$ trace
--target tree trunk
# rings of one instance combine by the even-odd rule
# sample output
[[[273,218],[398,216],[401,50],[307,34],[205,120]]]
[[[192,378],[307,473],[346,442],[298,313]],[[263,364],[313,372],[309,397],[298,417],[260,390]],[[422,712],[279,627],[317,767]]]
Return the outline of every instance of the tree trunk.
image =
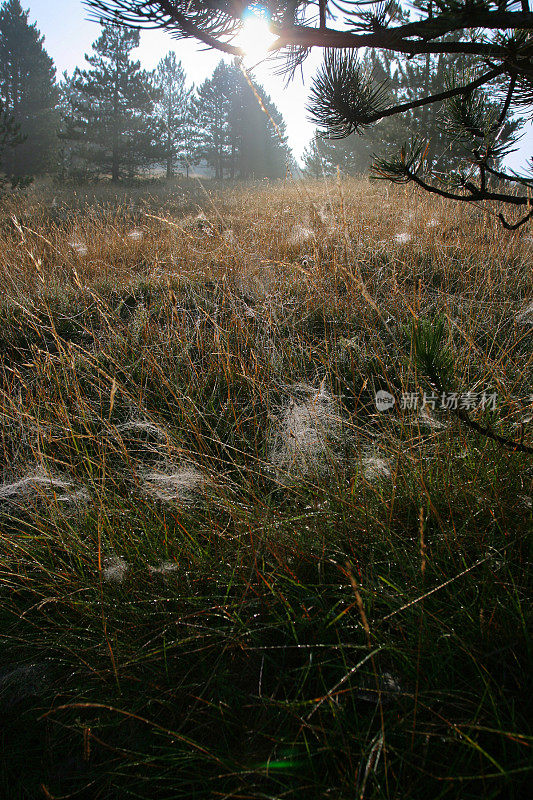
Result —
[[[116,184],[119,180],[120,174],[119,134],[119,108],[118,85],[118,72],[115,77],[114,101],[113,106],[113,121],[112,144],[112,182]]]
[[[167,109],[167,151],[166,174],[167,179],[171,178],[173,174],[172,165],[172,138],[171,133],[172,111],[172,105],[173,99],[172,90],[170,87]]]
[[[120,172],[119,168],[120,166],[119,151],[118,134],[115,129],[113,132],[112,167],[112,182],[116,184],[119,180]]]

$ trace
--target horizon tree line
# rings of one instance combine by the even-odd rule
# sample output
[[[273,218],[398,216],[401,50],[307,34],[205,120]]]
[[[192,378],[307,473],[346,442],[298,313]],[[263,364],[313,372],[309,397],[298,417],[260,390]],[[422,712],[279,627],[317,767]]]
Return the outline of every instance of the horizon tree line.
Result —
[[[292,161],[282,116],[260,85],[249,84],[237,64],[220,62],[211,76],[198,86],[188,85],[186,70],[173,51],[168,52],[153,71],[143,69],[132,53],[140,42],[139,32],[111,23],[102,23],[100,37],[92,44],[92,52],[85,56],[85,68],[77,67],[71,75],[65,73],[57,83],[54,64],[44,48],[44,40],[35,24],[30,25],[19,0],[7,0],[0,9],[0,170],[12,186],[23,185],[31,176],[54,173],[60,176],[89,179],[110,176],[113,183],[162,166],[167,179],[181,173],[188,177],[191,168],[202,164],[218,179],[282,178]],[[266,114],[254,94],[260,95]]]
[[[12,185],[24,185],[29,176],[55,172],[63,177],[94,178],[109,175],[114,182],[160,166],[168,179],[178,173],[188,176],[191,168],[203,164],[217,178],[278,178],[294,163],[288,147],[283,117],[258,85],[250,85],[235,60],[231,65],[222,61],[200,86],[188,85],[185,69],[172,50],[162,58],[154,71],[145,70],[131,55],[139,43],[140,31],[102,21],[101,33],[86,58],[86,68],[78,67],[57,84],[53,62],[44,49],[44,40],[17,0],[6,0],[0,10],[0,166]],[[426,170],[443,177],[458,172],[467,152],[461,131],[454,129],[447,102],[417,107],[415,99],[422,89],[436,96],[446,91],[451,74],[471,69],[470,59],[459,53],[420,54],[406,59],[392,52],[370,50],[360,59],[359,74],[378,91],[372,102],[409,106],[405,114],[385,116],[378,125],[338,138],[330,132],[315,135],[303,155],[305,173],[316,178],[334,173],[338,167],[346,174],[368,173],[377,157],[385,168],[387,154],[408,139],[425,138],[423,158]],[[524,120],[515,115],[501,124],[492,163],[496,169]],[[490,119],[499,113],[499,95],[491,96],[479,89],[476,113]],[[317,83],[335,80],[323,70],[315,79],[311,108],[317,123],[321,124]],[[394,18],[406,25],[409,17],[398,4]],[[253,92],[260,93],[266,114]]]
[[[529,174],[521,174],[500,166],[517,141],[521,120],[533,120],[533,11],[530,0],[412,0],[410,4],[395,0],[263,0],[261,12],[275,38],[269,49],[284,59],[283,70],[290,78],[316,48],[323,52],[323,61],[312,83],[308,109],[316,125],[331,139],[346,139],[395,118],[418,119],[422,128],[372,163],[373,176],[399,184],[411,183],[424,191],[460,203],[495,203],[511,213],[496,212],[504,228],[515,231],[532,219],[533,159],[528,160]],[[187,0],[84,0],[94,13],[130,26],[162,28],[176,38],[193,38],[212,49],[239,56],[244,54],[237,35],[242,30],[247,2]],[[365,52],[393,56],[397,64],[431,68],[436,56],[447,56],[443,90],[436,91],[432,80],[422,81],[414,97],[392,96],[363,65]],[[441,118],[441,131],[448,136],[458,162],[443,171],[433,168],[434,142],[426,125],[436,116]]]

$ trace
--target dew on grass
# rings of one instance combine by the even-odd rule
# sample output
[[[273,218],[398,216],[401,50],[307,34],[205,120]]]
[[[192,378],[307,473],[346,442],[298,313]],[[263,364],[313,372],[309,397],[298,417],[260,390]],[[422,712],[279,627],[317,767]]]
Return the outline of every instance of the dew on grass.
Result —
[[[390,694],[394,694],[399,693],[403,691],[402,686],[398,677],[392,673],[388,672],[383,672],[379,677],[380,686],[382,691]]]
[[[394,241],[399,244],[405,244],[411,241],[412,239],[412,235],[406,232],[401,232],[403,233],[399,233],[394,236]]]
[[[371,481],[390,478],[391,476],[390,464],[383,458],[375,454],[369,454],[362,459],[363,473],[366,480]]]
[[[517,421],[512,423],[512,428],[521,428],[525,425],[526,425],[530,424],[533,420],[533,415],[528,414],[524,416],[523,416]]]
[[[300,257],[299,261],[303,267],[309,267],[314,266],[315,262],[313,258],[310,254],[306,253]]]
[[[322,206],[317,209],[321,221],[325,224],[333,224],[335,221],[334,217],[330,209],[326,206]]]
[[[147,436],[151,436],[160,441],[166,441],[167,437],[163,430],[152,422],[144,420],[130,420],[130,421],[117,425],[116,430],[121,434],[143,434]]]
[[[441,430],[447,427],[446,424],[435,418],[430,412],[427,408],[422,408],[419,414],[417,419],[419,424],[433,430]]]
[[[179,566],[176,562],[167,560],[161,562],[157,565],[148,567],[150,574],[154,574],[165,575],[171,574],[179,570]]]
[[[533,325],[533,301],[527,305],[517,314],[515,318],[517,323],[523,325]]]
[[[335,458],[342,434],[342,421],[338,401],[327,391],[323,383],[318,389],[298,384],[292,387],[290,400],[275,418],[275,430],[271,437],[269,460],[274,467],[285,471],[289,475],[293,473],[303,475],[326,467],[331,457]]]
[[[57,501],[75,504],[84,504],[91,498],[86,488],[75,488],[71,482],[61,478],[50,476],[42,467],[38,467],[23,477],[11,482],[6,482],[0,486],[0,500],[17,503],[34,501],[50,495]]]
[[[315,238],[315,234],[313,230],[308,227],[300,225],[295,225],[292,229],[287,240],[289,245],[296,246],[306,243]]]
[[[78,255],[83,256],[87,255],[88,250],[85,244],[78,240],[74,240],[69,242],[70,247],[76,251]]]
[[[0,670],[0,707],[9,708],[10,709],[29,698],[38,696],[46,690],[51,681],[47,664],[33,662],[29,663],[13,664]]]
[[[206,482],[204,475],[192,464],[178,464],[170,465],[163,469],[144,472],[141,477],[141,486],[143,493],[156,499],[168,502],[175,501],[186,503],[194,503],[205,488]]]
[[[105,557],[102,568],[102,579],[110,583],[122,583],[128,571],[129,567],[128,563],[120,556],[113,555]]]
[[[214,235],[214,231],[213,227],[211,223],[203,212],[200,212],[195,219],[196,226],[199,231],[205,235],[211,237]]]

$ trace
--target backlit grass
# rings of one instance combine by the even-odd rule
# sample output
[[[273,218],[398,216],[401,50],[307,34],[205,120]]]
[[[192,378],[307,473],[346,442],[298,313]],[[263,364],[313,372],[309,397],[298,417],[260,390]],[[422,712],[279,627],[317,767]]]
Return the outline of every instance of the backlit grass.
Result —
[[[532,447],[532,229],[506,233],[487,209],[467,209],[364,181],[215,190],[175,182],[114,195],[37,187],[25,197],[2,200],[0,330],[2,483],[0,487],[1,795],[6,798],[525,798],[531,779],[531,580],[532,456],[497,443],[464,425],[454,413],[422,402],[434,391],[414,354],[413,329],[433,330],[443,319],[451,392],[497,395],[495,409],[473,405],[470,417],[510,441]],[[374,398],[380,388],[396,397],[393,408],[378,412]]]

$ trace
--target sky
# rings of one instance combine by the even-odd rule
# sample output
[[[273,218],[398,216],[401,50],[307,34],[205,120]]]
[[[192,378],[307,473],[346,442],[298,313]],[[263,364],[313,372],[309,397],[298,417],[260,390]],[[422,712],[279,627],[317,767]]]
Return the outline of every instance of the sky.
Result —
[[[30,22],[36,22],[38,28],[45,38],[45,48],[56,64],[58,78],[65,70],[71,73],[75,67],[85,65],[84,54],[90,52],[92,43],[99,35],[99,24],[88,21],[89,11],[80,0],[21,0],[22,7],[30,10]],[[288,140],[295,156],[300,158],[314,131],[313,125],[307,120],[306,101],[312,75],[320,62],[320,54],[316,48],[305,64],[303,78],[299,74],[288,85],[284,78],[276,75],[275,71],[280,65],[266,62],[253,70],[253,78],[262,85],[284,117],[287,127]],[[176,40],[163,31],[142,31],[141,44],[135,55],[146,69],[152,69],[171,48],[181,60],[190,81],[198,85],[210,75],[223,54],[202,48],[199,44],[191,40]],[[527,159],[533,155],[533,124],[530,124],[518,147],[518,151],[507,158],[507,166],[518,170],[524,167]]]

